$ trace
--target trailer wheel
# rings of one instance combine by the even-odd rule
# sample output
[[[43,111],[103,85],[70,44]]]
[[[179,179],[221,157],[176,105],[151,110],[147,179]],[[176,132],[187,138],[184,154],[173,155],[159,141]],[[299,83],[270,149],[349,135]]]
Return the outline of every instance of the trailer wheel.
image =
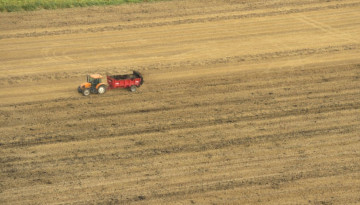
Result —
[[[98,94],[104,94],[106,91],[106,89],[104,85],[100,85],[102,86],[99,86],[97,93],[98,91]]]
[[[90,89],[84,89],[83,91],[83,95],[86,96],[88,96],[90,93]]]
[[[136,86],[134,85],[133,84],[130,88],[131,93],[132,92],[135,92],[136,90]]]

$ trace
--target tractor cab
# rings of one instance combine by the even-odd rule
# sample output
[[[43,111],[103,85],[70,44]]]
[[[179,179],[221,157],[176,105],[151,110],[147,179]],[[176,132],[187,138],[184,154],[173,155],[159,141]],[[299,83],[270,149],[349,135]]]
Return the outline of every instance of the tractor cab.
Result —
[[[95,87],[100,83],[102,82],[102,76],[98,74],[93,74],[91,75],[87,75],[87,82],[90,83],[91,83],[91,87]]]
[[[86,96],[90,94],[90,93],[94,93],[101,94],[105,93],[106,89],[106,87],[104,83],[102,83],[102,76],[99,74],[90,74],[92,75],[87,75],[87,81],[86,83],[82,83],[78,88],[78,92],[81,93]]]

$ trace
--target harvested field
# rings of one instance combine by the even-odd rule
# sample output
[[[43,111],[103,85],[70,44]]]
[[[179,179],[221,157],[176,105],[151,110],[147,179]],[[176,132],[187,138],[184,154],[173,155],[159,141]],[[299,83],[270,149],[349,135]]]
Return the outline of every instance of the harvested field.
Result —
[[[125,204],[129,203],[158,204],[176,203],[183,204],[360,204],[360,162],[360,2],[356,0],[332,1],[315,0],[237,1],[180,0],[175,1],[104,7],[76,8],[62,10],[9,13],[0,13],[0,204]],[[127,73],[134,69],[144,74],[145,84],[134,93],[121,89],[109,91],[105,94],[85,97],[77,93],[77,86],[85,80],[87,73],[116,74]]]

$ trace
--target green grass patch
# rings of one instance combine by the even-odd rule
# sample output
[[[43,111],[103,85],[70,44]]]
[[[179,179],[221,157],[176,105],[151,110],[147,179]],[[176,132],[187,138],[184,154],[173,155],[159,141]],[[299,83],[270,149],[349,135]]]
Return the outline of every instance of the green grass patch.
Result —
[[[0,12],[4,12],[27,11],[31,11],[41,9],[55,9],[62,8],[83,7],[89,6],[112,5],[117,5],[127,3],[153,2],[156,1],[165,1],[163,0],[0,0]]]

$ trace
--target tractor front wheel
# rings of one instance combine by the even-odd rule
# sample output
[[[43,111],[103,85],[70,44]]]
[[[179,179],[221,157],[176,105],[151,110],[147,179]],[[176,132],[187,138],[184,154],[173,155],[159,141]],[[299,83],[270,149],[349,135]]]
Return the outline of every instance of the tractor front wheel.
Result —
[[[88,96],[90,93],[90,89],[84,89],[83,91],[83,95],[86,96]]]
[[[102,86],[99,86],[98,90],[98,94],[104,94],[106,91],[106,89],[104,85],[100,85]]]
[[[130,88],[131,93],[132,92],[135,92],[136,90],[136,86],[134,85],[133,84]]]

